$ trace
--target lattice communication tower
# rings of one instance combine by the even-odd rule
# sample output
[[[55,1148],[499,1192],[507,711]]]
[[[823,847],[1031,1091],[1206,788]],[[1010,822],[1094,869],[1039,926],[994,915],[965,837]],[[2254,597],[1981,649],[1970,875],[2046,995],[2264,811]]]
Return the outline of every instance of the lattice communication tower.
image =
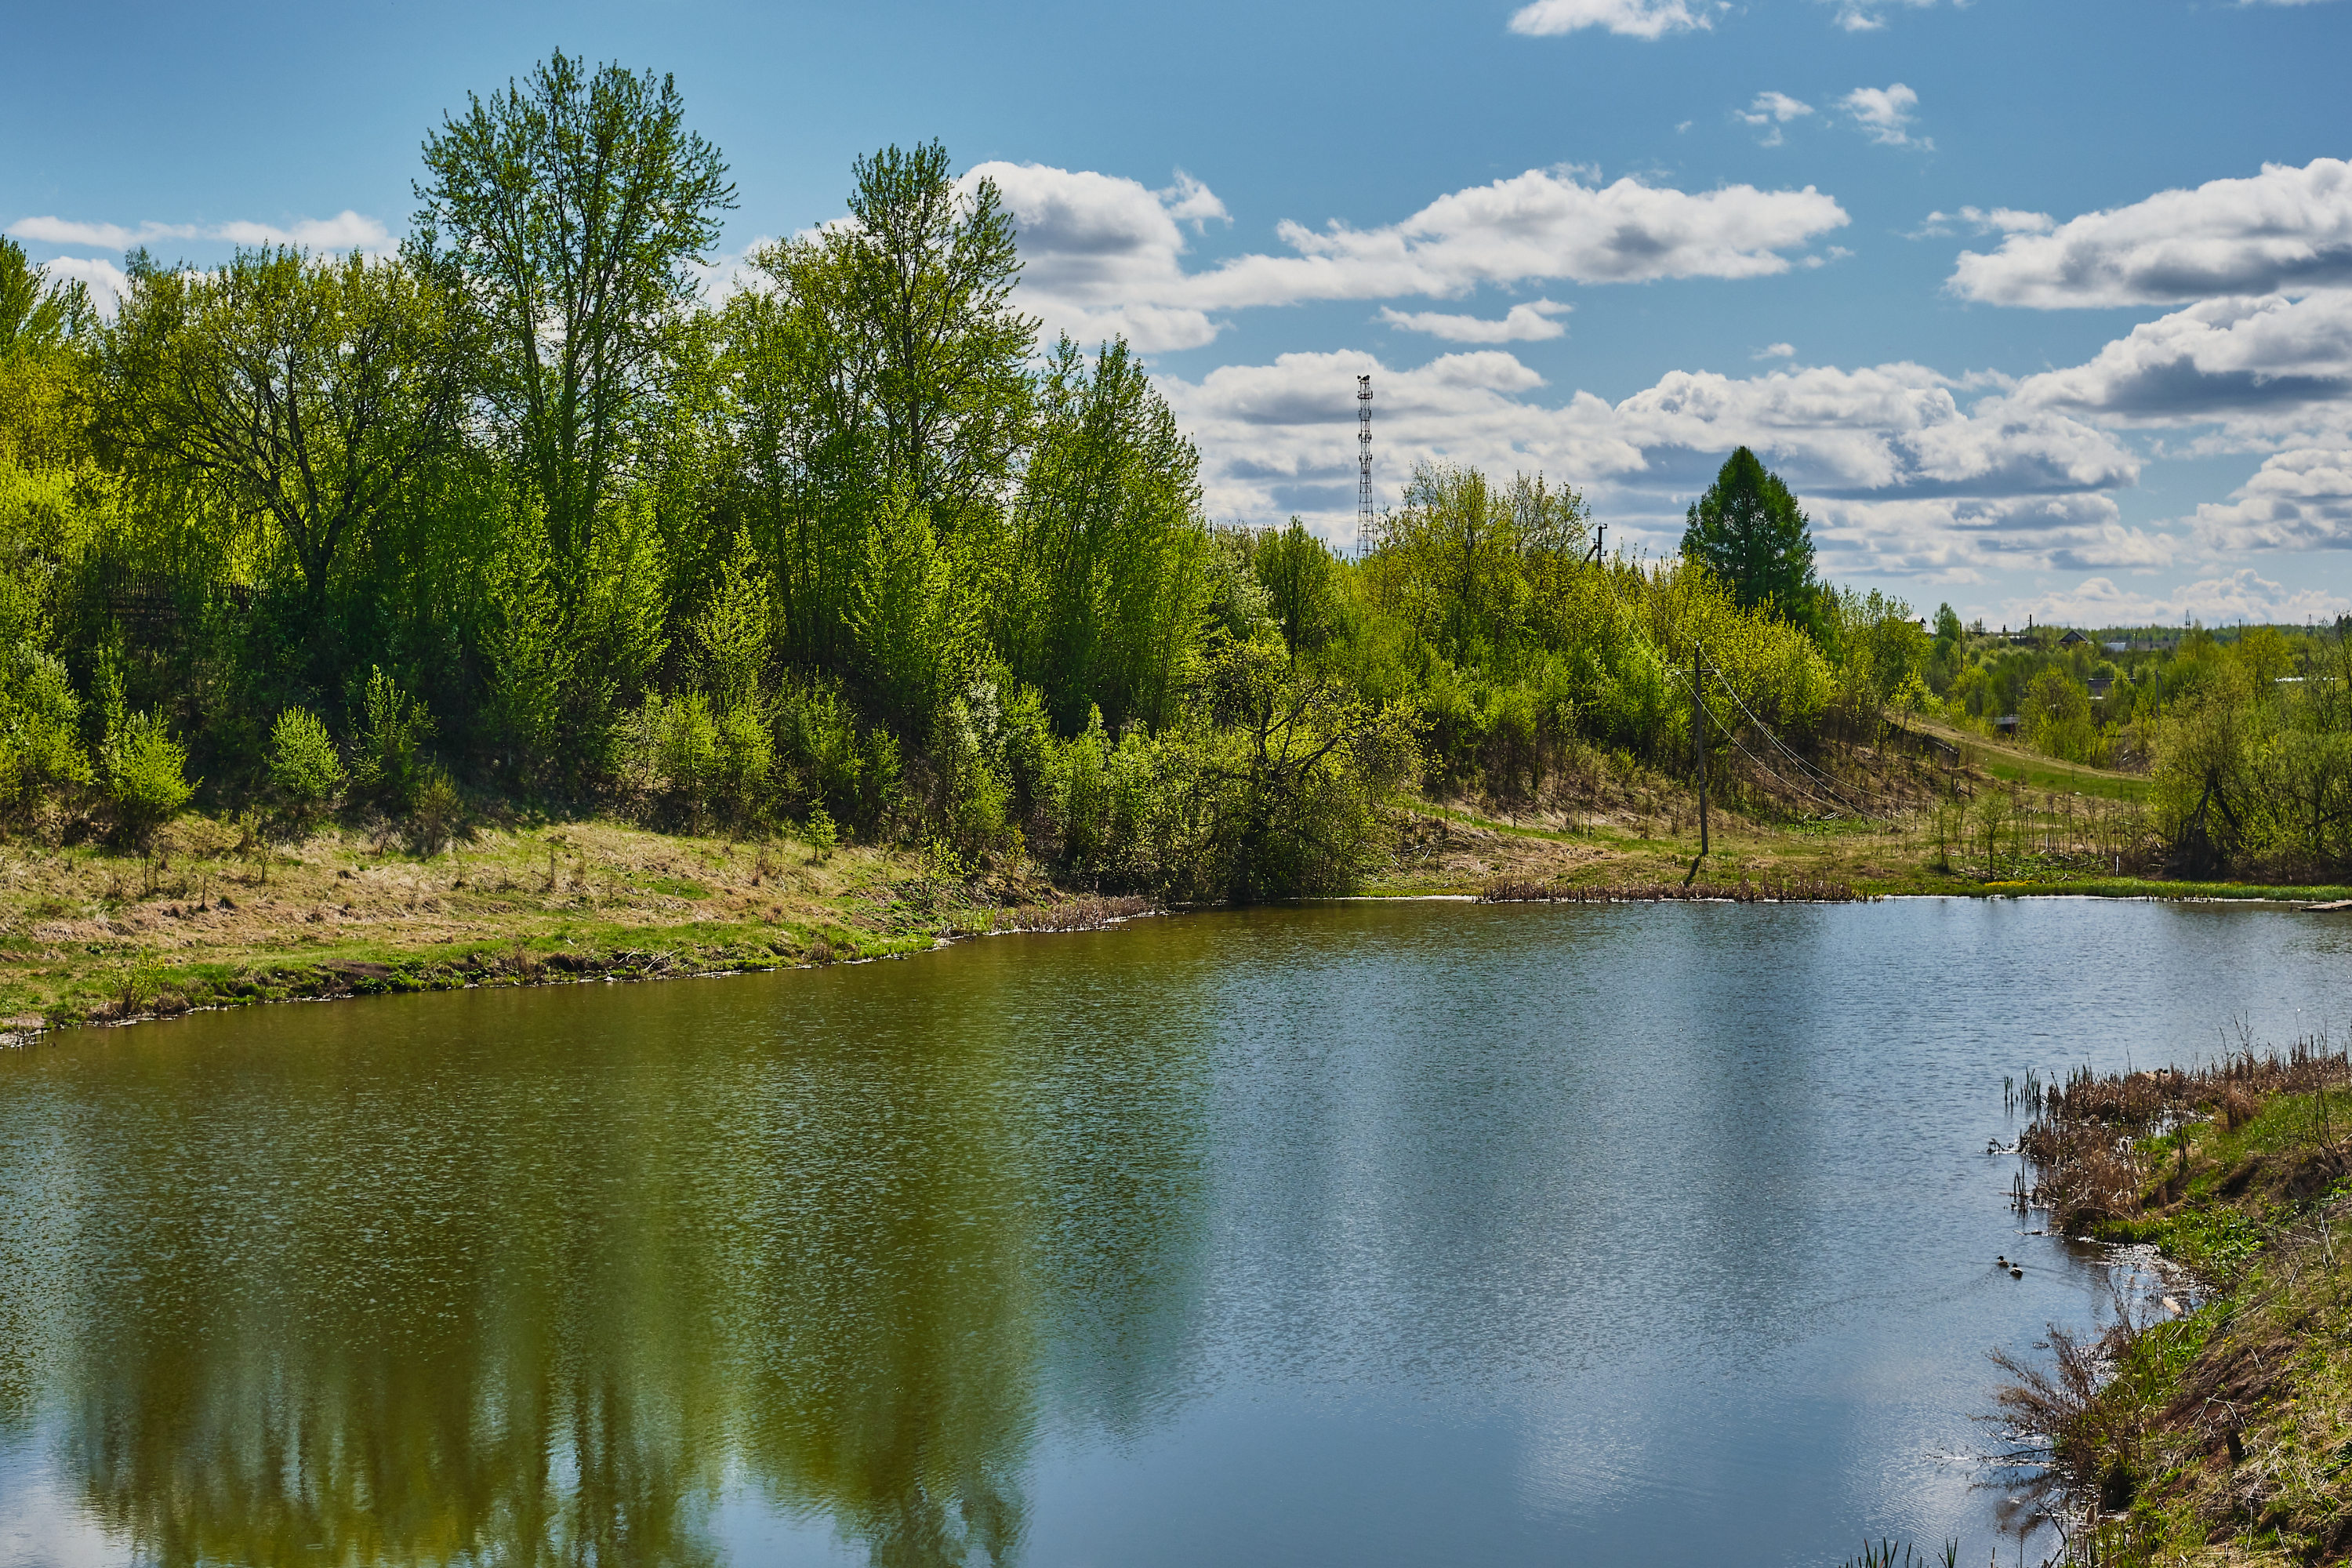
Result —
[[[1371,376],[1365,374],[1358,377],[1360,471],[1357,553],[1359,560],[1367,557],[1372,549],[1374,535],[1371,439]]]

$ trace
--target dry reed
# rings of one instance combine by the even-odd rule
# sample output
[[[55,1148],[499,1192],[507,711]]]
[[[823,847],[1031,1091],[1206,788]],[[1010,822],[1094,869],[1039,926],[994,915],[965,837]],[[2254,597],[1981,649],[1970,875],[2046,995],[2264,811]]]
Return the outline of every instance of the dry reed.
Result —
[[[1481,902],[1628,903],[1667,901],[1727,901],[1741,903],[1839,903],[1872,900],[1846,884],[1806,877],[1751,880],[1744,876],[1736,883],[1713,882],[1629,884],[1583,884],[1499,879],[1489,881],[1480,892]]]

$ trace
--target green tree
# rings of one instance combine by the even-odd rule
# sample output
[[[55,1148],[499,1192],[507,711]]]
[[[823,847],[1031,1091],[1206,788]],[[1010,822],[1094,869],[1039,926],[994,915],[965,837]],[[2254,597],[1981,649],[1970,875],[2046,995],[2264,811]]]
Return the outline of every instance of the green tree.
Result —
[[[1798,624],[1811,626],[1814,619],[1814,555],[1806,516],[1787,486],[1743,445],[1726,460],[1713,484],[1689,510],[1680,553],[1701,563],[1729,585],[1738,605],[1748,609],[1763,607]]]
[[[2062,668],[2049,668],[2035,675],[2025,695],[2021,713],[2028,742],[2051,756],[2079,763],[2091,762],[2097,731],[2085,689]]]
[[[0,237],[0,359],[44,353],[58,348],[88,330],[95,320],[85,285],[79,280],[50,279],[46,268],[31,265],[22,246]]]
[[[194,794],[194,786],[185,777],[186,750],[173,739],[163,716],[155,712],[132,712],[111,729],[103,748],[107,789],[114,808],[117,833],[124,842],[143,848],[160,827],[179,815]]]
[[[1197,454],[1122,339],[1104,347],[1091,363],[1065,336],[1046,362],[1039,391],[1040,415],[1013,512],[1014,563],[1007,591],[996,597],[996,642],[1019,677],[1038,686],[1060,732],[1076,734],[1096,709],[1114,730],[1137,720],[1155,727],[1171,717],[1191,667],[1208,591]]]
[[[436,731],[433,716],[379,667],[373,670],[362,697],[362,720],[352,756],[352,781],[359,790],[390,810],[402,813],[410,807],[425,775],[426,763],[421,753],[422,745]]]
[[[1381,597],[1445,656],[1458,664],[1475,664],[1510,652],[1527,631],[1538,600],[1538,584],[1583,552],[1587,508],[1574,489],[1551,487],[1542,476],[1516,475],[1510,487],[1496,486],[1475,468],[1421,463],[1404,486],[1402,507],[1384,519],[1372,574]]]
[[[979,563],[994,552],[991,534],[1015,458],[1028,435],[1035,323],[1010,304],[1019,266],[1012,225],[991,182],[961,191],[949,174],[945,151],[934,143],[907,153],[894,147],[856,163],[849,223],[754,253],[768,287],[741,291],[726,307],[721,360],[743,505],[776,576],[784,644],[794,659],[830,673],[845,673],[851,661],[847,628],[872,521],[890,506],[915,505],[958,559]]]
[[[439,296],[401,263],[363,258],[315,258],[284,248],[239,253],[228,266],[207,273],[161,268],[142,252],[131,257],[130,288],[100,345],[108,382],[101,435],[135,462],[183,470],[207,479],[239,514],[266,521],[297,566],[310,617],[324,608],[331,575],[347,542],[372,528],[420,468],[458,443],[466,358]]]
[[[632,423],[658,391],[667,349],[699,299],[696,264],[706,258],[735,198],[719,150],[685,128],[683,102],[672,79],[608,64],[590,73],[584,60],[556,53],[525,81],[487,100],[469,94],[469,109],[426,137],[410,256],[447,279],[478,316],[488,351],[479,363],[483,390],[539,505],[565,600],[580,592],[610,486],[626,458]]]
[[[1251,563],[1260,584],[1265,587],[1285,642],[1294,658],[1320,648],[1338,630],[1341,616],[1340,562],[1294,517],[1284,530],[1268,531],[1255,542]]]
[[[309,823],[329,805],[344,781],[344,773],[324,723],[306,710],[295,706],[281,712],[273,729],[268,765],[271,781],[284,803],[289,816],[297,823]]]

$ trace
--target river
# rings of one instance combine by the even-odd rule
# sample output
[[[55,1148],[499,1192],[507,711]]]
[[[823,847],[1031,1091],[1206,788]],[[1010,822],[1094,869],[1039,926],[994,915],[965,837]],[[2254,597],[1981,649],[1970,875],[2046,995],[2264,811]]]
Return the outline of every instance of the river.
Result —
[[[2011,1215],[2002,1076],[2201,1058],[2237,1019],[2275,1041],[2347,1016],[2343,918],[2217,905],[1916,900],[1863,906],[1518,906],[1378,901],[1148,919],[1099,933],[977,940],[914,960],[680,983],[489,991],[273,1008],[58,1036],[0,1056],[0,1563],[1189,1564],[1837,1563],[1866,1535],[2000,1545],[2003,1499],[1977,1463],[1996,1346],[2028,1349],[2045,1321],[2089,1321],[2110,1264]]]

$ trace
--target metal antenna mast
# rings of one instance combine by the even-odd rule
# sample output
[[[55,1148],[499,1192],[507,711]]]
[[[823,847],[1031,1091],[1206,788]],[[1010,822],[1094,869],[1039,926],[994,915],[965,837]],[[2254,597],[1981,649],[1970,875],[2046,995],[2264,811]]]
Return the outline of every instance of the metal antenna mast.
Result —
[[[1360,560],[1370,555],[1373,542],[1373,495],[1371,475],[1371,376],[1365,374],[1358,377],[1360,471],[1357,557]]]

